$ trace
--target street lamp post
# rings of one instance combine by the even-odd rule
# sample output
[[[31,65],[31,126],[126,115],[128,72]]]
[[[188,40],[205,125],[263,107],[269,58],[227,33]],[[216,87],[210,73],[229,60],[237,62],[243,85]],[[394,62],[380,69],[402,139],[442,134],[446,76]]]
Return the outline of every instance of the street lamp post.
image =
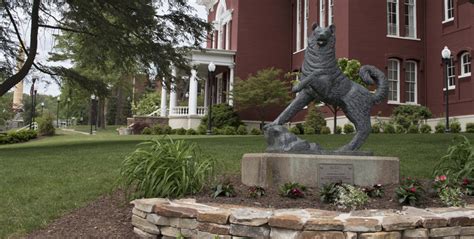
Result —
[[[43,102],[41,102],[41,116],[43,116],[44,109],[45,103]]]
[[[91,136],[93,133],[94,118],[93,120],[94,113],[93,115],[94,108],[94,104],[96,96],[93,94],[91,95],[91,99],[90,116],[90,132]]]
[[[35,90],[35,83],[37,79],[35,78],[33,78],[30,92],[31,98],[31,107],[30,124],[29,128],[30,130],[33,129],[34,115],[34,110],[35,104],[34,106]]]
[[[209,94],[208,101],[208,122],[207,135],[212,135],[212,107],[213,93],[211,81],[212,80],[214,76],[214,72],[216,69],[216,67],[214,63],[212,61],[208,66],[208,96]]]
[[[98,127],[99,121],[99,96],[96,96],[95,103],[95,109],[94,113],[95,117],[95,130],[96,132]]]
[[[445,67],[445,72],[444,76],[445,80],[445,104],[446,110],[445,114],[446,120],[446,124],[445,128],[446,133],[450,133],[449,114],[449,79],[448,75],[449,73],[448,64],[450,63],[451,59],[451,52],[447,46],[445,46],[441,53],[443,62]]]
[[[60,102],[60,98],[58,95],[57,100],[57,113],[56,126],[57,128],[61,127],[59,125],[59,114]]]
[[[66,127],[70,126],[69,125],[69,121],[70,107],[70,103],[71,99],[69,96],[67,99],[67,112]]]

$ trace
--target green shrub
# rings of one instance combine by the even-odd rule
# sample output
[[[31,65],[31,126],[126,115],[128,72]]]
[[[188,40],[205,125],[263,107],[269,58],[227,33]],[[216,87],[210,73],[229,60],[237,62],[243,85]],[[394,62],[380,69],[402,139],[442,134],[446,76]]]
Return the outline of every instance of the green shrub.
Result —
[[[321,127],[320,133],[323,134],[328,135],[326,134],[331,134],[331,131],[329,127],[325,126]]]
[[[159,135],[163,134],[163,127],[160,125],[154,125],[151,130],[153,135]]]
[[[467,123],[466,126],[466,132],[469,133],[474,133],[474,123]]]
[[[390,123],[386,123],[388,124],[385,124],[383,129],[383,133],[388,134],[394,134],[395,132],[395,128],[393,124]]]
[[[301,133],[301,132],[299,128],[297,127],[291,127],[290,130],[290,132],[296,135],[302,134]]]
[[[342,132],[342,127],[338,126],[336,126],[336,130],[335,134],[341,134]]]
[[[205,135],[207,132],[207,126],[203,125],[199,125],[197,131],[198,134],[201,135]]]
[[[402,179],[400,185],[395,191],[399,204],[415,206],[421,201],[424,191],[422,187],[420,182],[416,179],[411,178]]]
[[[453,133],[460,133],[461,131],[461,126],[460,122],[455,119],[451,121],[450,126],[450,132]]]
[[[375,134],[377,134],[381,132],[380,125],[378,124],[374,124],[373,126],[372,124],[372,128],[371,132]]]
[[[229,182],[231,181],[227,180],[224,183],[216,185],[212,189],[213,192],[212,195],[214,198],[221,197],[235,197],[236,195],[236,191],[235,193],[234,186]]]
[[[304,134],[307,135],[312,135],[316,134],[316,130],[315,129],[311,127],[305,126],[304,129]]]
[[[344,133],[347,134],[351,134],[355,132],[354,126],[353,125],[348,123],[349,124],[345,124],[343,128]]]
[[[369,200],[369,198],[367,194],[359,188],[355,187],[351,185],[344,184],[340,186],[339,185],[338,195],[337,199],[336,197],[335,205],[339,207],[344,209],[347,208],[354,210],[366,204]]]
[[[315,130],[316,134],[319,134],[322,126],[326,126],[326,121],[323,115],[318,109],[318,108],[313,105],[311,105],[310,107],[309,105],[308,113],[305,118],[304,128],[312,128]],[[300,128],[300,132],[303,134],[304,129]]]
[[[446,129],[445,122],[441,121],[439,121],[435,127],[435,133],[445,133]]]
[[[240,135],[247,135],[248,133],[247,127],[244,125],[240,125],[237,129],[237,134]]]
[[[197,135],[197,134],[196,130],[195,130],[191,128],[186,131],[186,135]]]
[[[377,184],[371,187],[366,187],[362,189],[370,198],[382,198],[384,194],[384,189],[382,184]]]
[[[223,130],[223,134],[226,135],[236,135],[236,133],[237,135],[236,128],[231,126],[226,126],[221,130]]]
[[[432,117],[432,114],[428,108],[424,106],[410,105],[402,105],[397,107],[393,110],[392,117],[392,122],[403,127],[406,131],[411,126],[409,125],[414,125],[419,126],[420,123],[424,120],[428,119]]]
[[[261,135],[262,133],[262,131],[260,129],[254,128],[250,131],[251,136],[252,135]]]
[[[439,162],[435,166],[433,173],[434,176],[441,175],[449,175],[455,181],[459,181],[466,178],[474,178],[474,149],[471,145],[470,141],[466,137],[461,135],[454,138],[452,146],[450,145],[445,156],[443,156]]]
[[[182,128],[178,128],[180,129],[176,129],[176,134],[179,135],[185,135],[186,133],[186,129]]]
[[[183,140],[175,141],[169,138],[167,139],[154,139],[138,145],[140,146],[122,162],[120,174],[120,182],[124,185],[128,192],[132,191],[132,198],[177,197],[198,193],[213,175],[216,161],[211,157],[204,157],[195,143],[189,143]]]
[[[226,126],[230,126],[237,127],[242,124],[238,116],[237,112],[235,112],[233,107],[228,105],[229,104],[218,104],[212,106],[212,127],[218,128],[222,128]],[[201,125],[207,126],[208,119],[208,115],[207,114],[202,118],[201,123]]]
[[[304,129],[304,125],[300,123],[298,123],[294,126],[299,129],[300,134],[305,134]],[[316,130],[316,133],[320,132],[316,129],[315,130]]]
[[[460,187],[446,187],[442,189],[441,189],[439,193],[438,194],[441,200],[445,206],[450,207],[463,207],[467,204],[466,203],[463,199],[463,194]]]
[[[259,198],[264,196],[265,194],[265,189],[263,187],[259,186],[251,186],[253,187],[249,187],[248,191],[249,197],[254,198]]]
[[[418,134],[420,132],[417,126],[415,125],[410,125],[408,129],[407,133],[412,134]]]
[[[52,115],[48,114],[47,114],[42,117],[38,119],[38,134],[42,136],[53,136],[55,133],[55,128],[53,124],[53,119]]]
[[[295,199],[298,198],[303,198],[305,195],[306,188],[305,186],[298,183],[289,182],[287,183],[286,183],[280,187],[280,195],[284,197],[287,197]]]
[[[432,129],[430,125],[426,124],[422,124],[420,127],[420,132],[424,134],[427,134],[432,132]]]
[[[406,132],[406,130],[403,126],[397,125],[395,129],[396,133],[399,134],[405,134]]]
[[[145,135],[149,135],[153,134],[152,129],[148,127],[146,127],[142,130],[142,134]]]
[[[328,204],[332,203],[336,203],[335,202],[339,194],[339,186],[342,184],[338,183],[329,183],[331,184],[323,185],[320,189],[319,193],[320,197],[320,200],[324,203],[328,203]]]
[[[151,92],[146,94],[142,96],[137,105],[134,109],[136,113],[136,115],[141,115],[139,116],[151,114],[159,108],[161,100],[161,97],[159,93],[155,92]]]

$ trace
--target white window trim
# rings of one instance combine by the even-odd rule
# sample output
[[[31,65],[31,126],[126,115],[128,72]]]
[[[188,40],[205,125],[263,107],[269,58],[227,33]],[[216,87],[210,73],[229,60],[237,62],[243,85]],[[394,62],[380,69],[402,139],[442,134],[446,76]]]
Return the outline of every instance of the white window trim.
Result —
[[[459,75],[459,78],[462,78],[471,76],[472,70],[472,60],[469,52],[464,52],[460,57],[461,61],[460,62],[461,71],[461,75]],[[468,64],[471,64],[471,72],[464,72],[464,67],[466,64],[466,62],[464,62],[464,58],[467,54],[469,57],[470,63]]]
[[[390,35],[385,36],[388,38],[400,39],[405,40],[422,41],[420,40],[422,39],[418,38],[405,37]]]
[[[297,4],[296,9],[296,49],[295,47],[296,51],[302,50],[301,49],[301,1],[303,0],[296,0]]]
[[[414,86],[415,84],[414,91],[414,102],[406,101],[407,104],[417,104],[418,94],[418,65],[416,61],[408,60],[410,61],[406,61],[406,63],[414,63],[415,67],[415,81]],[[405,82],[406,80],[406,71],[405,73]]]
[[[414,20],[413,25],[414,23],[414,37],[409,37],[405,36],[404,38],[411,39],[418,39],[417,36],[418,38],[417,31],[417,0],[412,0],[414,1],[413,5],[414,9],[413,7]]]
[[[389,18],[387,17],[387,35],[390,36],[400,37],[400,15],[399,4],[400,0],[395,0],[396,2],[396,16],[397,24],[396,31],[396,35],[390,35],[388,32],[388,23]],[[386,12],[386,13],[388,17],[389,12],[388,5],[387,3]],[[388,4],[388,1],[387,2]]]
[[[319,3],[320,3],[319,6],[320,12],[319,10],[320,14],[319,21],[320,21],[319,25],[322,27],[326,27],[326,0],[320,0]]]
[[[453,17],[449,18],[448,17],[448,1],[450,0],[444,0],[444,19],[442,23],[446,23],[454,20],[454,0],[452,0],[453,6]]]
[[[448,89],[449,90],[455,90],[456,88],[456,87],[454,84],[453,86],[449,86]],[[446,88],[443,88],[443,91],[446,91]]]
[[[451,57],[450,64],[451,68],[453,68],[453,75],[449,75],[448,76],[450,67],[448,65],[446,68],[446,73],[448,89],[449,90],[455,89],[456,83],[456,65],[453,57]],[[453,77],[454,79],[454,83],[453,85],[449,85],[449,81],[450,77]]]
[[[393,58],[387,59],[390,61],[392,60],[397,62],[397,78],[398,76],[397,82],[398,86],[397,87],[397,101],[389,100],[388,99],[388,104],[400,104],[400,72],[400,60]]]
[[[303,48],[306,48],[308,44],[308,33],[309,15],[309,0],[304,0],[304,37],[304,44]]]

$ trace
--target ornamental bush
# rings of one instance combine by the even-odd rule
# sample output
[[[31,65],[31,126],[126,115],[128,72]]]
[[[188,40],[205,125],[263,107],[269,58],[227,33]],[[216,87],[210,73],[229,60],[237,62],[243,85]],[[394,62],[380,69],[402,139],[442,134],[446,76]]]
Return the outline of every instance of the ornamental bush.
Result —
[[[396,133],[399,134],[405,134],[406,132],[406,130],[403,126],[397,125],[395,128]]]
[[[474,123],[467,123],[466,126],[466,132],[469,133],[474,133]]]
[[[197,134],[196,130],[195,130],[191,128],[186,131],[186,135],[197,135]]]
[[[250,132],[251,135],[261,135],[262,133],[262,131],[261,130],[257,128],[253,128]]]
[[[354,126],[353,125],[348,123],[349,124],[345,124],[343,128],[344,133],[347,134],[351,134],[355,132]]]
[[[240,125],[237,129],[237,134],[240,135],[247,135],[248,133],[247,127],[244,125]]]
[[[369,198],[367,194],[359,188],[355,187],[351,185],[344,184],[340,186],[338,191],[339,193],[338,197],[336,198],[335,205],[343,209],[349,208],[353,210],[354,210],[366,204],[369,200]]]
[[[185,135],[186,133],[186,129],[182,128],[178,128],[180,129],[176,129],[176,134],[179,135]]]
[[[138,148],[123,161],[120,172],[120,183],[124,185],[127,191],[131,194],[132,198],[152,198],[159,197],[163,198],[172,197],[181,197],[198,193],[214,175],[216,162],[212,157],[204,156],[196,144],[187,142],[182,140],[175,141],[170,138],[166,139],[155,139],[147,141],[138,145]]]
[[[232,106],[230,106],[226,104],[218,104],[212,106],[212,127],[215,128],[222,128],[226,126],[228,126],[237,127],[242,124],[237,113]],[[201,125],[207,126],[208,124],[208,115],[207,114],[202,118],[201,122]]]
[[[445,122],[441,121],[439,121],[435,127],[435,133],[445,133],[446,129],[445,124]]]
[[[432,129],[430,125],[426,124],[422,124],[420,127],[420,132],[424,134],[427,134],[432,132]]]
[[[316,130],[314,128],[305,126],[304,129],[304,134],[307,135],[312,135],[316,134]]]
[[[148,127],[145,127],[142,131],[142,133],[140,134],[147,135],[152,135],[153,133],[152,129]]]
[[[340,126],[336,126],[336,130],[335,134],[341,134],[342,132],[342,127]]]
[[[321,127],[320,133],[323,134],[328,135],[326,134],[331,134],[331,131],[329,127],[325,126]]]
[[[38,134],[42,136],[53,136],[55,133],[55,128],[53,124],[53,119],[52,115],[48,114],[47,114],[42,117],[38,119]]]
[[[440,160],[435,166],[433,173],[434,176],[441,175],[447,175],[455,181],[460,181],[466,178],[474,178],[474,148],[466,137],[461,135],[454,138],[452,145],[450,145],[445,156],[443,156]]]
[[[234,135],[238,134],[236,132],[236,128],[231,126],[225,126],[223,129],[223,134],[226,135]]]
[[[410,105],[402,105],[395,108],[392,113],[391,121],[396,124],[402,126],[406,131],[412,125],[418,126],[425,120],[432,117],[432,114],[428,108],[424,106]]]
[[[7,134],[0,135],[0,145],[5,144],[10,144],[26,142],[32,139],[34,139],[38,137],[37,131],[33,130],[23,130],[19,131],[14,131],[10,132]]]
[[[383,133],[388,134],[394,134],[395,132],[395,128],[393,124],[390,123],[386,123],[388,124],[385,124],[383,129]]]
[[[450,123],[450,132],[453,133],[460,133],[461,131],[461,125],[459,121],[455,119]]]
[[[323,115],[314,105],[310,105],[312,106],[309,106],[308,113],[305,118],[304,128],[312,128],[314,129],[316,134],[319,134],[322,126],[326,126],[326,121]],[[302,134],[303,132],[302,131],[301,127],[300,130]]]
[[[419,132],[418,126],[416,125],[410,125],[407,131],[407,133],[412,134],[418,134]]]
[[[295,126],[296,127],[291,127],[290,130],[290,132],[296,135],[302,134],[301,133],[301,132],[299,128]]]
[[[373,125],[372,126],[372,133],[377,134],[381,132],[381,128],[379,124],[375,124]]]

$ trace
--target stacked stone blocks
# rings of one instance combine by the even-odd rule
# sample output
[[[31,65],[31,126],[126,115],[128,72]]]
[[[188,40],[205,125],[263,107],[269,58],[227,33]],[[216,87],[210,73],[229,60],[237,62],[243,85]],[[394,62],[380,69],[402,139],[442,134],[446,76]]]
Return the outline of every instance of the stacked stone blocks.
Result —
[[[132,223],[136,235],[142,238],[185,238],[208,239],[267,238],[304,239],[314,238],[329,239],[385,239],[444,238],[463,239],[474,238],[474,205],[470,205],[465,208],[436,208],[420,209],[412,207],[405,207],[401,210],[360,210],[347,213],[314,209],[279,209],[255,208],[232,205],[204,204],[198,203],[193,199],[185,199],[172,201],[165,199],[139,199],[132,202],[134,206],[133,210]]]

